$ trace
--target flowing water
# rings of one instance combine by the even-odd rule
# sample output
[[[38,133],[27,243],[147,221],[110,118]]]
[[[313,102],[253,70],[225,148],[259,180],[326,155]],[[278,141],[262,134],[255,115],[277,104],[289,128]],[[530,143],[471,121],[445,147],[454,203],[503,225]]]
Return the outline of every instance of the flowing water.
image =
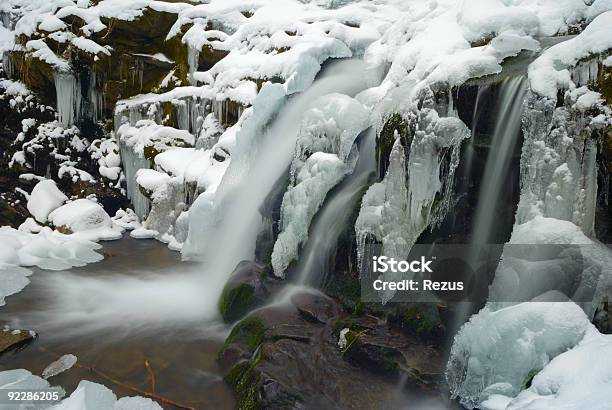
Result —
[[[365,189],[376,171],[376,132],[371,128],[364,134],[359,146],[359,160],[353,173],[342,183],[338,187],[326,201],[317,215],[314,223],[310,230],[309,239],[299,258],[294,281],[298,286],[311,286],[316,288],[320,287],[322,281],[330,271],[329,262],[333,260],[340,236],[347,226],[353,210],[363,195]]]
[[[50,383],[63,386],[69,393],[84,379],[104,384],[120,396],[138,394],[85,368],[90,367],[124,384],[129,384],[145,391],[151,391],[151,384],[144,362],[148,361],[155,375],[157,395],[197,408],[233,409],[233,393],[223,381],[217,362],[217,354],[227,333],[225,326],[202,323],[203,314],[197,310],[198,299],[203,299],[196,288],[191,290],[183,277],[189,265],[181,262],[178,254],[169,250],[161,243],[151,240],[136,240],[125,238],[104,244],[105,259],[98,263],[73,269],[69,272],[35,271],[31,278],[32,283],[21,292],[7,298],[7,304],[0,312],[0,322],[10,324],[12,328],[34,330],[40,335],[34,342],[23,350],[3,355],[0,365],[0,371],[22,367],[38,375],[45,367],[62,355],[73,354],[78,356],[78,366],[50,379]],[[146,285],[141,289],[133,286],[138,280],[140,284],[152,282],[156,291]],[[182,301],[183,309],[179,309],[180,302],[166,303],[171,299]],[[70,286],[78,277],[77,285]]]
[[[520,76],[507,79],[502,83],[499,97],[492,142],[485,168],[478,198],[479,202],[474,220],[472,239],[473,244],[479,245],[488,243],[492,230],[495,226],[494,221],[497,209],[500,205],[499,200],[500,194],[506,186],[504,182],[507,176],[509,168],[520,134],[524,98],[527,90],[527,82],[526,77]]]

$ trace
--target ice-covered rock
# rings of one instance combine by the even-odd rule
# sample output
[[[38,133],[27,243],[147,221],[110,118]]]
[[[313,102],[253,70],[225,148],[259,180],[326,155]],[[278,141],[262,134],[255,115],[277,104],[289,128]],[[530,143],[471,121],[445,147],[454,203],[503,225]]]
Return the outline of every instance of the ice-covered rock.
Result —
[[[329,191],[354,169],[358,153],[355,147],[356,138],[369,126],[369,113],[365,107],[356,100],[342,94],[331,94],[320,98],[312,103],[313,108],[306,112],[302,121],[297,139],[295,151],[290,171],[291,175],[290,184],[284,196],[281,210],[280,231],[272,255],[272,265],[277,276],[282,276],[289,265],[297,256],[300,245],[308,240],[308,230],[314,216],[321,206]]]
[[[27,206],[29,211],[38,222],[45,223],[50,213],[57,208],[61,206],[64,202],[68,200],[68,197],[58,189],[56,183],[52,180],[43,180],[35,185],[30,195]]]
[[[459,398],[462,404],[470,409],[478,406],[490,396],[500,394],[512,397],[518,394],[525,386],[530,377],[541,370],[555,357],[578,345],[593,327],[580,307],[570,302],[548,303],[531,302],[501,309],[495,312],[485,308],[475,315],[464,325],[456,336],[451,352],[446,376],[452,395]]]
[[[506,396],[502,394],[492,395],[480,405],[483,410],[551,410],[556,409],[579,410],[586,409],[603,410],[607,408],[612,401],[612,381],[610,377],[612,366],[612,336],[600,334],[594,327],[588,327],[584,337],[577,346],[557,356],[538,373],[534,377],[529,388],[520,392],[516,397]]]

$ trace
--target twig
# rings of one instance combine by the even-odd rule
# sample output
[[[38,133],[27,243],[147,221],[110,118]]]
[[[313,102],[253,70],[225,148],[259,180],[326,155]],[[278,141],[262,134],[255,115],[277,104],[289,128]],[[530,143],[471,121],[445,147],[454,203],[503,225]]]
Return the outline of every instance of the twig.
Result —
[[[87,366],[80,364],[77,362],[74,367],[89,371],[99,377],[116,385],[132,391],[144,397],[150,398],[166,405],[170,405],[183,410],[196,410],[196,408],[188,406],[158,395],[152,392],[148,392],[130,384],[118,380],[112,377],[92,366]],[[41,351],[55,355],[59,357],[60,356],[43,347],[38,347]]]
[[[147,371],[151,380],[151,392],[154,393],[155,393],[156,389],[156,380],[155,375],[148,361],[149,360],[145,360],[144,364]]]

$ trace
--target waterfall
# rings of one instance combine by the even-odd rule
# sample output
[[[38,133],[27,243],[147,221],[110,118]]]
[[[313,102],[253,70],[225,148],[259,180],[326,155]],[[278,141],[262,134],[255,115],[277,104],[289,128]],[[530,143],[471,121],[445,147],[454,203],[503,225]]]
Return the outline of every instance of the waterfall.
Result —
[[[246,135],[238,135],[238,147],[232,153],[230,166],[224,176],[220,187],[214,195],[201,194],[190,209],[189,224],[189,236],[183,248],[183,255],[203,257],[206,274],[202,276],[203,285],[218,298],[210,301],[214,310],[228,275],[240,261],[253,258],[257,236],[263,226],[263,219],[259,211],[280,177],[287,172],[292,161],[302,115],[317,98],[335,92],[354,95],[370,85],[364,80],[365,64],[359,60],[339,61],[336,70],[327,70],[304,92],[289,99],[269,127],[262,133],[254,129],[253,140]],[[264,110],[278,105],[270,102],[265,87],[262,91],[266,99]],[[285,99],[281,95],[279,103]],[[259,108],[256,101],[255,109]]]
[[[499,201],[500,194],[505,187],[504,183],[515,148],[520,135],[522,113],[524,100],[527,89],[525,76],[506,79],[502,84],[495,117],[495,124],[493,132],[492,141],[484,172],[478,199],[479,199],[473,226],[472,243],[478,245],[487,244],[490,238]]]
[[[56,92],[57,104],[56,104],[60,122],[63,127],[66,128],[72,126],[80,118],[81,104],[81,91],[77,80],[73,73],[65,71],[54,72],[54,79]]]
[[[295,283],[300,286],[305,285],[317,287],[329,272],[328,262],[335,252],[339,237],[346,228],[351,214],[368,184],[370,178],[376,171],[376,132],[371,128],[362,136],[363,140],[359,143],[359,160],[353,173],[342,183],[338,186],[337,191],[333,193],[330,199],[326,201],[317,215],[314,225],[310,228],[309,240],[300,256],[295,276]]]

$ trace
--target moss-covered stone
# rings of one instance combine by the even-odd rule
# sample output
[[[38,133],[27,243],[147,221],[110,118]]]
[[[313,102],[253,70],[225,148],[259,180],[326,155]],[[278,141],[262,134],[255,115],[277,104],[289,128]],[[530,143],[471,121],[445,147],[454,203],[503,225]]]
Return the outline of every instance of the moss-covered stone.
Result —
[[[230,385],[236,394],[237,408],[247,410],[256,410],[262,408],[260,389],[261,389],[261,376],[254,370],[256,363],[245,360],[240,362],[230,370],[228,374],[224,377],[224,381]]]
[[[246,284],[242,284],[236,287],[232,287],[226,286],[223,290],[219,303],[219,310],[224,321],[227,322],[232,322],[238,319],[248,312],[249,307],[253,304],[254,298],[254,288]]]
[[[269,269],[264,265],[249,261],[240,262],[230,276],[222,292],[219,303],[219,310],[223,320],[227,323],[231,323],[244,317],[247,313],[263,303],[268,296],[268,290],[265,281],[268,275]]]
[[[261,318],[251,315],[236,324],[227,338],[224,344],[223,350],[232,344],[239,344],[247,348],[249,351],[254,352],[255,350],[263,341],[266,328],[265,324]]]

